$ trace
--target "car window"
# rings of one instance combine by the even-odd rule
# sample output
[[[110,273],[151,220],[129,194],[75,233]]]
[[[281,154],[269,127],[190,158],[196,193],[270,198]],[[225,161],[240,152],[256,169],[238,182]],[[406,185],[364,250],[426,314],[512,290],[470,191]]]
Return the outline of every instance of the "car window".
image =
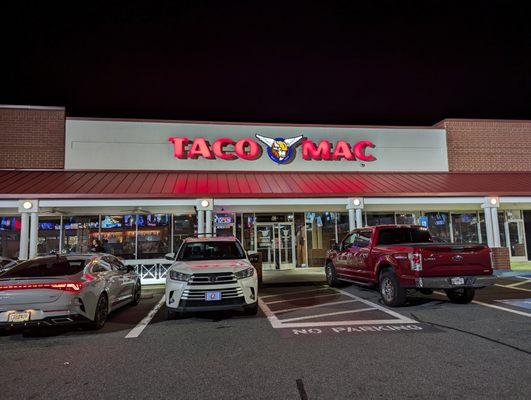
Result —
[[[356,233],[352,233],[346,237],[345,238],[342,243],[341,249],[344,250],[352,246],[356,238]]]
[[[360,231],[356,236],[355,240],[354,245],[361,248],[369,246],[370,242],[371,234],[372,231]]]
[[[70,275],[74,275],[82,271],[84,267],[84,260],[80,260],[71,263],[65,258],[60,258],[44,259],[30,260],[20,263],[0,276],[3,278],[32,277],[46,277]]]
[[[233,259],[245,259],[246,257],[245,253],[241,246],[238,242],[226,241],[208,241],[206,242],[190,242],[184,243],[178,253],[177,260],[189,261],[200,260],[210,260]]]
[[[122,262],[115,257],[109,257],[109,260],[113,270],[120,271],[125,271],[126,269],[126,268]]]
[[[381,229],[379,233],[378,243],[384,245],[408,243],[425,243],[434,242],[428,230],[421,228],[388,228],[386,229]]]
[[[98,261],[94,263],[92,267],[92,271],[93,273],[97,273],[106,272],[111,270],[111,265],[103,260],[98,260]]]

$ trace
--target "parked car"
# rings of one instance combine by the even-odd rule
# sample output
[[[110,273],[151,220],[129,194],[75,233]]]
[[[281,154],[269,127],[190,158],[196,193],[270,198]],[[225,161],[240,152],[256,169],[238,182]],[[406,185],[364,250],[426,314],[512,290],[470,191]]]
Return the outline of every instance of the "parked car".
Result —
[[[16,265],[17,261],[10,258],[2,257],[0,257],[0,273],[5,272],[9,269]]]
[[[166,255],[171,259],[175,258],[175,262],[169,269],[166,276],[166,312],[169,319],[188,311],[211,311],[233,309],[243,309],[246,314],[253,315],[257,313],[258,307],[258,283],[256,271],[239,241],[233,237],[210,237],[208,238],[188,238],[183,241],[176,256],[172,254]]]
[[[357,229],[346,236],[340,244],[336,244],[333,249],[327,252],[325,270],[328,283],[332,286],[337,286],[343,281],[378,285],[382,300],[387,306],[399,306],[405,303],[408,291],[414,289],[426,294],[432,293],[434,289],[444,290],[451,301],[457,303],[468,303],[473,300],[476,289],[494,284],[496,278],[493,275],[490,250],[487,246],[479,244],[461,244],[435,243],[427,229],[420,226],[404,225],[387,225]]]
[[[19,263],[9,270],[0,274],[0,327],[31,327],[72,324],[85,322],[95,329],[103,328],[109,312],[127,304],[139,304],[141,293],[140,278],[131,267],[126,267],[114,256],[106,254],[79,254],[64,256],[57,255],[38,257]]]

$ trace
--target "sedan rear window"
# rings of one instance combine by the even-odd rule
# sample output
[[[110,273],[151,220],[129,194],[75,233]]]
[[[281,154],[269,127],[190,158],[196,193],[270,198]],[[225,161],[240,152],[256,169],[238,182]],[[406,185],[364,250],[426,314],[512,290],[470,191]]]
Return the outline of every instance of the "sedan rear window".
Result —
[[[85,264],[85,260],[74,260],[70,261],[64,258],[57,259],[32,260],[21,262],[15,267],[0,275],[0,278],[18,278],[41,277],[48,277],[74,275],[82,271]]]
[[[395,244],[412,243],[423,243],[434,242],[428,230],[419,228],[390,228],[388,229],[381,229],[379,235],[378,244],[387,245]]]

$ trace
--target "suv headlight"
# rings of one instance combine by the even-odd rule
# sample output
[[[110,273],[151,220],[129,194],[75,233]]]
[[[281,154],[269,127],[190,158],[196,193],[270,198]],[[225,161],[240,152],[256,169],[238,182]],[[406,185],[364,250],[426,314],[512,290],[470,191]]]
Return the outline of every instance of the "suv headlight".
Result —
[[[188,282],[192,275],[184,273],[172,270],[169,275],[170,277],[170,279],[178,281]]]
[[[253,276],[254,272],[254,268],[253,267],[249,267],[249,268],[236,272],[234,274],[237,279],[242,279],[247,278]]]

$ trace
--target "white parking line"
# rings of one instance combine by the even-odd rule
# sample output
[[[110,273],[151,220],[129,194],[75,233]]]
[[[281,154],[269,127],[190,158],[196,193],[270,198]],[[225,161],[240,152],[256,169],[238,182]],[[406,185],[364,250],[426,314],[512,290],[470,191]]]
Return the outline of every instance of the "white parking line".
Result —
[[[525,280],[510,284],[504,286],[508,287],[512,287],[524,285],[530,283],[531,283],[531,279],[525,279]]]
[[[416,324],[418,321],[404,316],[394,311],[388,309],[378,304],[369,301],[342,290],[334,288],[325,287],[325,289],[333,290],[338,294],[342,294],[351,298],[353,302],[360,302],[365,304],[369,307],[362,309],[357,309],[326,314],[319,314],[315,315],[282,320],[277,317],[275,312],[267,306],[272,303],[265,303],[260,297],[259,305],[274,329],[287,328],[322,327],[329,326],[343,326],[362,325],[385,324]],[[304,319],[317,318],[324,316],[336,315],[360,312],[365,311],[372,311],[375,310],[381,311],[395,318],[392,319],[364,320],[331,321],[311,322],[296,322]],[[280,310],[280,312],[285,312],[289,310],[295,311],[296,309],[313,308],[317,306],[303,306],[298,308]],[[318,307],[324,306],[332,303],[317,304]],[[278,294],[276,295],[263,296],[268,298],[274,296],[284,295]],[[309,291],[300,291],[294,293],[303,293]],[[289,299],[293,301],[298,299]]]
[[[154,306],[146,316],[124,337],[127,338],[134,338],[138,337],[147,326],[158,311],[165,301],[165,295],[163,295],[159,302]]]
[[[325,306],[342,304],[355,302],[358,300],[343,300],[345,301],[341,301],[325,303],[315,305],[298,307],[285,309],[277,310],[274,311],[275,314],[285,313],[287,312],[305,309],[311,309]]]
[[[510,289],[523,291],[530,292],[531,292],[531,289],[522,288],[508,285],[505,285],[495,284],[495,286],[506,288]]]
[[[264,296],[260,296],[262,300],[263,299],[269,298],[273,297],[289,295],[303,293],[311,292],[316,291],[327,290],[332,288],[326,287],[316,287],[312,289],[311,289],[296,291],[295,291],[284,293],[273,294]]]
[[[473,299],[472,303],[480,305],[487,307],[504,311],[528,317],[531,317],[531,314],[529,313],[524,312],[494,305],[474,300]],[[434,291],[434,293],[439,295],[446,296],[443,292]]]
[[[366,308],[350,310],[334,312],[314,315],[298,317],[280,320],[283,324],[285,323],[297,321],[306,319],[310,319],[329,316],[339,315],[343,314],[356,313],[375,310],[377,309],[370,307],[371,308]]]
[[[292,301],[306,300],[311,299],[317,298],[324,297],[338,296],[338,293],[330,293],[332,294],[328,294],[313,296],[309,296],[300,298],[279,300],[274,301],[270,302],[265,302],[265,304],[269,305],[274,304]]]

